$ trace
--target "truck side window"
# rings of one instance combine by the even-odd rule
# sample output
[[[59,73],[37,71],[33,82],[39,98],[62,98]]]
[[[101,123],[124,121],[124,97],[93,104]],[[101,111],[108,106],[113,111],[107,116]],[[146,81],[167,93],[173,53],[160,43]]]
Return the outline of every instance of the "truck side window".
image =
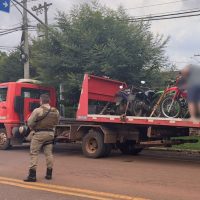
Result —
[[[7,90],[9,89],[5,88],[0,88],[0,102],[2,102],[6,101],[7,95]]]
[[[41,94],[42,94],[46,93],[49,94],[49,91],[47,90],[36,89],[28,88],[22,88],[22,96],[25,98],[39,99]]]

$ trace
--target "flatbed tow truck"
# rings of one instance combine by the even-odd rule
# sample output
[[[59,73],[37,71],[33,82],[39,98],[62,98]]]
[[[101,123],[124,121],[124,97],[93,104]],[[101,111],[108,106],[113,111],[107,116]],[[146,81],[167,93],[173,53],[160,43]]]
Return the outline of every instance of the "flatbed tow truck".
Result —
[[[102,102],[105,108],[106,103],[111,103],[115,104],[115,95],[120,90],[120,86],[127,87],[126,83],[106,78],[85,74],[83,79],[82,88],[76,115],[76,119],[61,119],[60,124],[55,127],[56,138],[56,142],[68,143],[81,142],[83,154],[90,158],[96,158],[108,156],[113,148],[120,149],[122,153],[135,155],[139,153],[146,147],[159,146],[170,146],[174,144],[190,143],[197,142],[194,140],[172,139],[175,137],[184,136],[188,136],[191,128],[198,130],[200,127],[200,121],[193,121],[181,119],[167,118],[141,117],[127,116],[123,116],[107,114],[102,114]],[[25,138],[21,136],[14,131],[18,127],[26,122],[28,117],[34,108],[38,106],[39,100],[39,94],[46,92],[49,93],[51,100],[51,105],[55,107],[56,103],[55,91],[53,88],[45,87],[32,83],[6,83],[0,84],[0,149],[7,149],[12,145],[25,143]]]
[[[82,149],[85,156],[95,158],[108,156],[113,148],[117,148],[121,150],[122,153],[135,155],[142,151],[145,147],[160,146],[170,146],[174,144],[192,143],[197,142],[194,140],[173,139],[174,137],[185,136],[189,136],[190,129],[200,129],[200,122],[181,119],[169,118],[138,117],[130,116],[108,115],[98,114],[100,113],[97,105],[92,104],[91,102],[107,102],[114,103],[116,94],[119,90],[120,86],[127,87],[126,83],[118,81],[86,74],[85,74],[84,78],[75,121],[63,120],[60,125],[56,126],[57,141],[75,142],[78,141],[82,142]]]

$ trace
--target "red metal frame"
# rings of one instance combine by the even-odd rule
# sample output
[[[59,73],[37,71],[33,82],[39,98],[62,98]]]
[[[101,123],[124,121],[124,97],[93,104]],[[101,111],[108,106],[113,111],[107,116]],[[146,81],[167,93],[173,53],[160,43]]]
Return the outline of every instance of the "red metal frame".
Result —
[[[175,92],[174,99],[175,100],[181,98],[179,97],[184,98],[186,99],[187,97],[187,92],[185,91],[180,90],[179,87],[178,88],[177,86],[168,88],[165,90],[165,94],[172,93],[170,92]]]
[[[146,125],[150,126],[153,125],[181,127],[183,127],[200,128],[200,121],[193,121],[184,119],[166,118],[141,117],[126,116],[125,118],[119,117],[121,116],[108,115],[104,115],[88,114],[88,104],[89,100],[106,101],[110,102],[114,102],[114,99],[115,95],[119,90],[119,86],[122,85],[125,87],[127,87],[126,83],[109,79],[99,77],[91,75],[85,74],[82,86],[82,90],[81,92],[77,114],[76,118],[79,120],[91,122],[112,123],[125,124],[123,123],[129,124]]]
[[[83,80],[81,93],[80,97],[79,102],[77,113],[77,119],[83,119],[83,120],[87,119],[88,111],[88,104],[89,100],[103,101],[106,102],[114,102],[114,100],[116,93],[121,89],[119,88],[122,84],[123,87],[127,87],[126,83],[114,80],[107,78],[99,77],[92,75],[85,74],[84,76],[84,80]]]

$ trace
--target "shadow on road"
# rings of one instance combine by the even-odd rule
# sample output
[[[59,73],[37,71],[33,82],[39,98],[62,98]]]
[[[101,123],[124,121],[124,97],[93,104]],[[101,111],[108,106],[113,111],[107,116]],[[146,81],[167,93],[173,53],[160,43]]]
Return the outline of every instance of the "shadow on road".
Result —
[[[194,154],[190,154],[183,152],[162,151],[152,150],[150,150],[146,149],[148,150],[143,150],[139,155],[135,156],[129,155],[125,155],[121,154],[121,152],[117,150],[113,150],[111,154],[108,158],[99,158],[102,160],[109,159],[118,161],[123,162],[128,162],[126,163],[139,161],[152,162],[160,162],[162,159],[162,162],[172,162],[172,163],[176,161],[180,162],[199,163],[200,163],[200,154],[198,153]],[[60,156],[75,157],[80,157],[84,158],[84,157],[82,153],[81,144],[58,144],[54,145],[54,155]],[[9,151],[16,151],[20,152],[21,151],[29,153],[29,146],[30,145],[26,144],[22,146],[16,146],[12,147]],[[90,158],[85,158],[88,159]]]

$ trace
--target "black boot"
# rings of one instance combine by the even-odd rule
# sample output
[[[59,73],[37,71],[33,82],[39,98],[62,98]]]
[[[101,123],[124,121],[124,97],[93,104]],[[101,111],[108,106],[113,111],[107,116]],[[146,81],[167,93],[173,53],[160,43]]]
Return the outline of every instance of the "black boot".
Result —
[[[26,182],[36,182],[36,170],[34,169],[30,169],[29,172],[29,174],[27,178],[23,180]]]
[[[46,178],[47,180],[51,180],[52,178],[52,168],[47,168],[45,179]]]

